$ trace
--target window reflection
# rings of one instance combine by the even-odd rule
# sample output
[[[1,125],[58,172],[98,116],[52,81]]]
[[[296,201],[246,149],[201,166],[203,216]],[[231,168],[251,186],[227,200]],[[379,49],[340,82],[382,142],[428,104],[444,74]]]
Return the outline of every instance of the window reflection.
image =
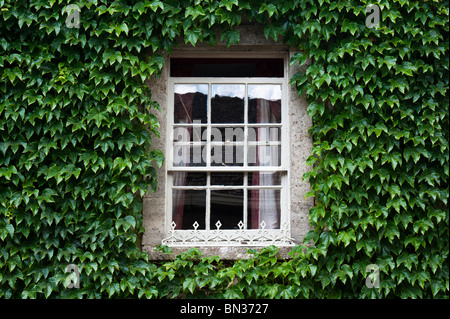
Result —
[[[174,123],[187,123],[191,124],[195,121],[202,123],[207,123],[207,104],[208,84],[174,84]]]
[[[221,225],[220,229],[238,229],[239,222],[243,220],[243,203],[244,199],[243,190],[239,189],[240,190],[215,190],[211,191],[211,210],[210,229],[216,229],[216,224],[219,220]]]
[[[258,229],[262,228],[261,224],[263,223],[265,229],[280,229],[280,190],[268,189],[257,189],[253,190],[248,190],[248,218],[250,229]]]
[[[238,186],[243,184],[244,173],[234,172],[229,172],[225,173],[211,173],[211,185],[215,185]]]
[[[198,229],[205,229],[206,199],[206,191],[202,190],[173,190],[172,197],[172,219],[176,225],[175,229],[193,229],[196,221],[198,225]]]
[[[211,90],[211,123],[244,123],[244,108],[245,86],[240,84],[236,85],[230,84],[222,84],[218,85],[212,85]]]
[[[272,85],[262,84],[260,85],[248,85],[248,92],[249,103],[248,108],[248,119],[249,123],[281,123],[281,85]]]

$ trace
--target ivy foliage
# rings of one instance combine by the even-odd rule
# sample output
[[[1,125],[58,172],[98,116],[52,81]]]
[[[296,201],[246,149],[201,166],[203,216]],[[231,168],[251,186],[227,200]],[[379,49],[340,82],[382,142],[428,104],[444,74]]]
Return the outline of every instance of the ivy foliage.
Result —
[[[381,0],[377,2],[381,11],[379,28],[368,28],[365,23],[369,1],[297,0],[183,0],[110,1],[0,0],[0,298],[144,298],[183,297],[239,298],[449,298],[449,215],[448,211],[449,145],[448,77],[449,65],[449,1]],[[193,249],[166,262],[151,262],[138,246],[138,236],[143,232],[141,196],[158,185],[154,166],[163,164],[163,153],[150,147],[152,139],[159,137],[157,119],[152,113],[160,110],[144,81],[151,76],[158,76],[164,66],[161,51],[172,52],[179,40],[195,45],[201,42],[213,45],[219,40],[231,46],[240,42],[239,26],[244,18],[264,26],[264,35],[287,44],[300,51],[291,58],[291,65],[310,63],[305,72],[292,76],[291,83],[309,102],[308,113],[313,119],[312,136],[315,143],[307,163],[313,167],[303,177],[310,182],[317,204],[310,212],[310,223],[314,228],[304,240],[315,245],[293,247],[290,260],[279,258],[277,247],[268,247],[259,252],[251,251],[248,259],[228,263],[215,257],[204,258],[199,250]],[[70,3],[79,7],[80,27],[68,28],[65,22],[71,12],[64,11]],[[379,288],[367,288],[368,264],[378,265],[380,277]],[[65,272],[69,264],[78,265],[80,274],[80,288],[66,288],[73,275]],[[170,253],[169,247],[161,247],[162,253]]]

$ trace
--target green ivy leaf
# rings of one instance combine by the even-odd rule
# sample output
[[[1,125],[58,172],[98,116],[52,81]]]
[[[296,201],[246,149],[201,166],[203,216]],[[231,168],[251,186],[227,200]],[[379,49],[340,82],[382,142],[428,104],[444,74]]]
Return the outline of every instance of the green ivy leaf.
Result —
[[[268,14],[270,18],[274,13],[277,13],[277,7],[273,4],[269,4],[263,3],[260,8],[258,12],[260,14],[265,12],[269,13]]]
[[[243,299],[244,297],[243,292],[235,285],[227,289],[226,290],[223,295],[225,299]]]
[[[195,46],[201,35],[201,31],[199,30],[186,30],[185,35],[185,43],[189,43]]]
[[[165,7],[164,6],[163,2],[162,2],[158,0],[154,1],[152,1],[149,6],[152,11],[156,12],[158,9],[159,7],[162,10],[164,10]]]
[[[186,289],[192,294],[194,291],[197,285],[196,280],[195,278],[186,278],[183,283],[183,290],[187,290]]]
[[[223,0],[219,2],[219,7],[225,7],[228,11],[232,11],[233,5],[238,6],[239,6],[238,0]]]
[[[324,103],[315,102],[315,101],[311,103],[310,103],[307,109],[308,114],[311,118],[312,117],[318,112],[322,116],[325,111],[325,107]]]
[[[222,33],[221,36],[220,40],[222,41],[227,40],[227,47],[229,47],[233,44],[238,44],[240,39],[240,34],[238,30],[227,30]]]
[[[347,231],[343,231],[339,232],[337,236],[337,240],[342,242],[344,243],[344,247],[347,247],[350,243],[352,241],[356,241],[356,237],[355,233],[353,229],[351,229]]]

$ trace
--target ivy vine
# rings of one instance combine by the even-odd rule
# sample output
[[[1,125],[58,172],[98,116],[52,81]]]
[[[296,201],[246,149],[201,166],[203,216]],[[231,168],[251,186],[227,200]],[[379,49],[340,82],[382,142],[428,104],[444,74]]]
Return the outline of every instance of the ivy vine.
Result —
[[[60,0],[0,0],[0,298],[166,298],[185,297],[246,298],[449,298],[449,253],[449,113],[448,109],[449,63],[449,4],[447,0],[379,0],[380,26],[370,29],[366,24],[368,1],[296,0],[197,0],[131,1],[81,0],[76,2]],[[264,34],[300,50],[291,60],[291,65],[312,62],[305,72],[292,76],[291,83],[309,102],[308,113],[314,122],[310,132],[315,143],[307,163],[313,167],[304,177],[310,184],[317,203],[308,216],[314,229],[305,237],[305,244],[312,241],[314,246],[294,246],[289,259],[280,258],[276,246],[249,252],[249,259],[227,262],[214,257],[205,258],[197,248],[163,262],[152,262],[138,247],[138,236],[143,233],[141,196],[158,185],[154,165],[162,165],[164,155],[152,147],[152,139],[160,137],[155,113],[160,109],[144,82],[151,76],[158,76],[164,66],[161,51],[172,52],[179,40],[194,45],[203,42],[212,45],[221,39],[229,46],[239,43],[240,35],[237,27],[244,18],[264,26]],[[377,265],[380,274],[379,289],[365,286],[369,264]],[[73,274],[65,272],[69,263],[79,266],[80,288],[67,288]],[[71,4],[76,6],[80,21],[78,27],[66,22],[73,12],[65,10]],[[161,253],[171,254],[169,247],[161,247]]]

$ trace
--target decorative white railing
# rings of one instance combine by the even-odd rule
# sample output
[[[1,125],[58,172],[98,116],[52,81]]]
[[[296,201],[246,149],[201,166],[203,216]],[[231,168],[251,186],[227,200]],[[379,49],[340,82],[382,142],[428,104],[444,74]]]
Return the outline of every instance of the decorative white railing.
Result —
[[[220,220],[215,223],[216,229],[210,230],[198,229],[200,225],[196,220],[193,225],[193,229],[185,230],[180,230],[176,229],[176,223],[172,222],[170,226],[169,236],[162,241],[162,245],[175,246],[266,246],[270,245],[283,246],[293,246],[295,242],[290,238],[289,223],[283,223],[279,229],[265,229],[266,223],[262,221],[259,229],[244,229],[244,224],[241,220],[237,225],[239,229],[220,229],[222,225]]]

